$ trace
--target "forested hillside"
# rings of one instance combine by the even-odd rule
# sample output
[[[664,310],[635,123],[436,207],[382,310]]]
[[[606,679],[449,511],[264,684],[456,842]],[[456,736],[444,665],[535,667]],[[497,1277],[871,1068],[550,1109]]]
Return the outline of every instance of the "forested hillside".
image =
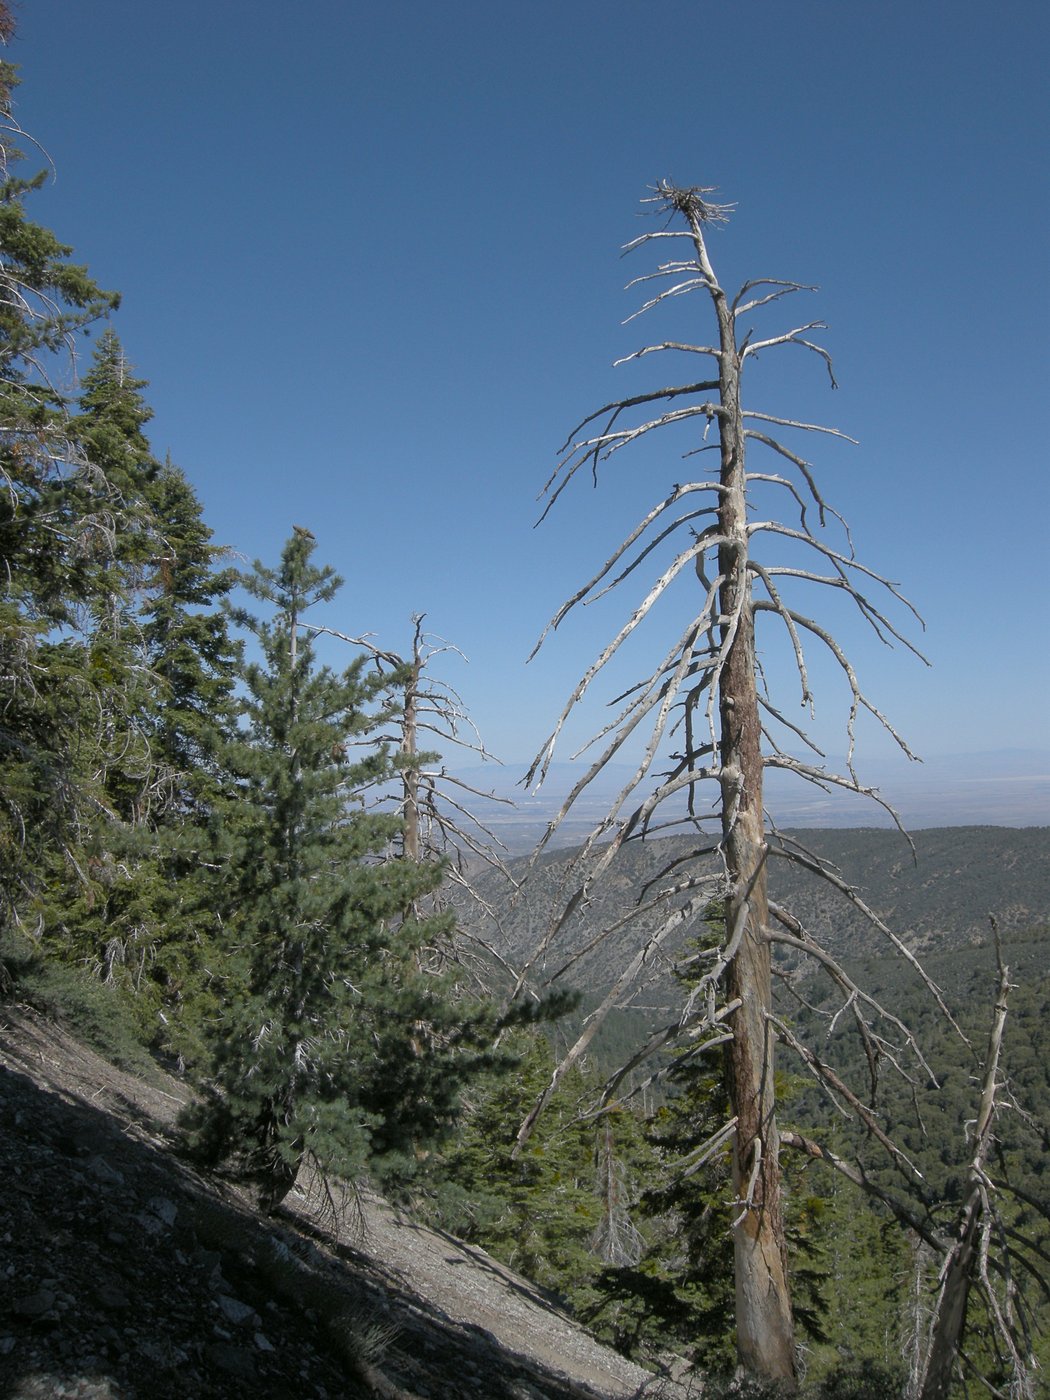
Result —
[[[365,1186],[511,1264],[633,1359],[706,1395],[947,1398],[980,1377],[992,1394],[1031,1397],[1050,1360],[1046,1167],[1050,990],[1050,831],[979,826],[922,831],[772,829],[762,795],[765,769],[885,805],[853,769],[854,722],[862,711],[910,759],[912,752],[864,689],[838,640],[786,598],[797,584],[835,592],[884,641],[918,652],[886,614],[918,617],[895,583],[857,561],[845,522],[824,501],[805,458],[765,431],[841,432],[740,407],[740,369],[758,350],[793,344],[832,364],[807,324],[760,342],[738,320],[808,286],[760,279],[729,299],[710,266],[704,230],[729,218],[707,189],[660,183],[646,201],[670,226],[633,241],[683,237],[690,254],[640,278],[679,276],[710,298],[718,346],[662,340],[627,358],[668,350],[711,358],[717,377],[622,397],[584,419],[548,483],[548,510],[571,478],[649,431],[694,423],[686,458],[719,444],[717,472],[670,489],[549,624],[625,580],[677,533],[679,551],[575,689],[529,775],[541,779],[577,701],[680,574],[695,591],[692,617],[600,722],[607,759],[628,754],[641,719],[654,725],[614,812],[603,816],[578,778],[546,835],[597,826],[586,846],[504,863],[451,756],[486,752],[441,664],[454,645],[423,631],[424,597],[399,642],[374,637],[367,589],[350,589],[321,558],[310,524],[285,523],[283,546],[251,564],[215,539],[189,474],[150,443],[149,383],[128,360],[114,319],[120,303],[32,213],[42,182],[13,113],[16,69],[0,65],[0,996],[69,1025],[116,1061],[145,1073],[158,1062],[185,1086],[176,1147],[199,1170],[248,1192],[258,1212],[277,1216],[313,1182],[329,1206]],[[848,693],[843,771],[769,697],[755,625],[773,626],[814,713],[804,645],[824,648]],[[765,534],[799,552],[768,566],[749,550]],[[779,473],[745,468],[746,438],[775,455]],[[620,432],[621,415],[653,403],[658,417]],[[763,492],[792,523],[751,518]],[[716,821],[692,821],[705,783]],[[0,0],[0,41],[13,35],[12,12]],[[690,836],[657,836],[663,818]]]
[[[26,166],[11,105],[18,77],[7,62],[0,63],[0,543],[4,566],[0,618],[0,984],[6,992],[96,1011],[114,1030],[197,1079],[204,1093],[186,1129],[200,1159],[239,1171],[275,1207],[308,1162],[392,1181],[408,1174],[456,1121],[462,1083],[494,1060],[495,1007],[461,991],[465,973],[449,959],[453,922],[444,909],[443,827],[427,825],[431,789],[416,731],[434,731],[443,710],[417,726],[412,708],[435,689],[421,678],[427,651],[418,627],[408,661],[342,635],[341,665],[328,667],[316,655],[314,609],[335,599],[343,580],[315,561],[311,530],[289,522],[281,559],[236,569],[205,523],[201,502],[180,468],[155,456],[146,432],[152,409],[109,319],[120,304],[28,210],[46,175]],[[10,38],[14,21],[0,4],[0,38]]]
[[[1050,909],[1050,831],[1046,828],[958,827],[912,832],[913,849],[899,832],[875,829],[788,831],[781,834],[785,848],[803,847],[829,866],[917,952],[939,954],[988,939],[990,915],[1006,930],[1042,923]],[[683,857],[694,848],[691,838],[671,837],[624,845],[612,866],[545,952],[539,982],[573,959],[566,981],[582,990],[598,993],[612,984],[634,949],[663,918],[664,904],[653,906],[654,897],[671,883]],[[559,851],[510,862],[509,871],[521,890],[511,899],[496,873],[479,873],[478,884],[495,914],[478,915],[478,905],[463,904],[464,919],[516,962],[530,956],[560,913],[570,892],[576,852]],[[837,955],[853,958],[889,951],[854,900],[788,861],[770,861],[770,893],[795,913],[808,930]],[[666,1004],[676,946],[672,940],[654,971],[655,979],[639,1000]],[[713,851],[706,863],[713,879],[718,869],[718,856]]]
[[[874,1368],[867,1396],[911,1394],[917,1332],[927,1323],[935,1256],[885,1202],[934,1232],[949,1229],[962,1198],[999,978],[992,917],[999,923],[1001,954],[1010,974],[1009,1007],[998,1082],[1007,1107],[999,1121],[990,1178],[1002,1192],[1003,1228],[1022,1248],[1014,1306],[1027,1315],[1040,1364],[1049,1363],[1041,1253],[1049,1247],[1043,1179],[1048,1145],[1050,960],[1047,889],[1050,834],[1046,829],[967,828],[916,832],[916,862],[899,834],[871,831],[785,833],[836,864],[877,912],[890,914],[949,1009],[849,901],[792,871],[771,881],[776,898],[802,909],[853,983],[895,1019],[883,1029],[873,1125],[903,1150],[896,1162],[843,1099],[788,1050],[779,1060],[785,1126],[800,1142],[816,1136],[862,1168],[869,1192],[804,1156],[788,1166],[788,1228],[798,1255],[795,1292],[812,1376],[824,1376],[836,1355],[865,1356]],[[618,1223],[616,1267],[564,1266],[572,1295],[606,1335],[639,1354],[670,1339],[717,1366],[731,1308],[724,1156],[717,1154],[698,1172],[697,1149],[725,1111],[718,1056],[698,1057],[686,1048],[652,1053],[617,1085],[598,1153],[614,1151],[622,1174],[613,1194],[591,1219],[596,1238]],[[624,960],[657,924],[651,911],[631,935],[619,924],[674,860],[676,841],[670,840],[624,849],[594,897],[547,950],[535,974],[581,990],[582,1005],[550,1030],[556,1055],[572,1044],[622,969]],[[688,952],[694,928],[608,1016],[561,1092],[585,1117],[601,1103],[611,1076],[682,1009],[690,986],[674,968]],[[813,960],[792,951],[779,960],[776,1006],[785,1028],[850,1083],[876,1070],[849,1029],[849,1005]],[[498,925],[518,955],[533,951],[561,909],[572,852],[512,867],[522,882],[517,901],[504,900]],[[905,1027],[922,1049],[924,1069],[905,1080],[892,1073],[891,1058],[903,1048]],[[986,1363],[997,1347],[989,1323],[974,1317],[969,1354],[973,1365]],[[544,1085],[539,1078],[510,1107],[521,1118]],[[628,1108],[641,1102],[648,1127],[640,1138]],[[564,1171],[566,1142],[551,1169]],[[538,1153],[553,1151],[545,1134]]]

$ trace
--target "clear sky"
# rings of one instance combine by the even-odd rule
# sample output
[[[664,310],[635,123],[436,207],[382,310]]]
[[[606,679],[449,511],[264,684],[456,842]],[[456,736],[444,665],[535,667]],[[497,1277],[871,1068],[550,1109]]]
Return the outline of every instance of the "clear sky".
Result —
[[[16,115],[52,157],[57,177],[30,207],[124,303],[114,323],[153,406],[152,446],[181,465],[197,489],[219,542],[273,563],[294,521],[314,530],[318,556],[347,578],[329,623],[405,649],[414,612],[471,658],[446,667],[494,752],[514,764],[534,754],[578,674],[639,595],[636,587],[565,626],[526,669],[525,660],[549,615],[602,561],[641,513],[702,464],[671,448],[618,456],[594,489],[581,479],[538,531],[536,497],[571,426],[631,384],[676,382],[682,372],[665,360],[640,379],[611,363],[652,336],[644,323],[620,324],[639,302],[623,285],[649,265],[618,250],[641,230],[637,201],[656,179],[717,186],[738,211],[710,244],[724,286],[763,275],[819,284],[819,293],[769,316],[770,333],[797,319],[825,319],[840,389],[832,394],[818,360],[792,351],[762,358],[747,404],[834,425],[861,443],[806,442],[827,496],[851,519],[860,556],[901,583],[925,615],[931,671],[872,642],[856,619],[840,628],[874,697],[924,755],[1048,746],[1047,177],[1049,9],[1043,0],[735,0],[557,0],[520,3],[227,0],[21,0],[12,59],[23,67]],[[678,303],[680,339],[710,340],[707,302]],[[685,624],[671,610],[655,620],[641,647],[648,662]],[[817,727],[841,718],[840,691],[830,689]]]

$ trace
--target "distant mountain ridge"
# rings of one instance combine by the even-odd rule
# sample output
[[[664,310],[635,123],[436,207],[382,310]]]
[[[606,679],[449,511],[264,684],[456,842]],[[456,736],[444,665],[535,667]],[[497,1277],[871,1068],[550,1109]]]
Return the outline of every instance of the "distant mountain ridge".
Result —
[[[1008,749],[971,754],[943,754],[915,764],[896,753],[857,762],[861,781],[874,787],[898,811],[907,829],[952,826],[1050,826],[1050,750]],[[513,855],[532,850],[587,765],[580,763],[554,763],[542,788],[529,792],[521,785],[526,765],[481,765],[455,773],[472,787],[504,801],[473,800],[472,807]],[[892,828],[890,817],[876,803],[836,790],[824,792],[785,773],[769,771],[766,780],[766,806],[779,825],[812,828]],[[578,845],[599,819],[632,770],[626,765],[610,765],[581,797],[555,838],[557,846]],[[829,756],[828,769],[840,772],[846,767],[843,756]]]
[[[831,865],[912,949],[939,953],[988,939],[990,914],[1007,930],[1050,923],[1050,827],[965,826],[927,829],[914,833],[915,858],[900,832],[872,829],[803,829],[784,832],[784,840],[798,843]],[[540,960],[533,979],[539,983],[551,978],[570,960],[573,965],[557,982],[594,993],[609,987],[657,924],[657,913],[644,913],[631,923],[617,927],[661,873],[697,847],[693,837],[669,837],[627,844]],[[464,914],[475,931],[491,941],[515,965],[529,958],[574,889],[573,850],[544,853],[532,866],[527,859],[511,861],[510,870],[522,886],[514,898],[496,874],[484,874],[479,884],[500,917]],[[847,897],[782,857],[770,860],[769,882],[772,896],[791,910],[815,937],[840,958],[866,959],[891,949]],[[670,993],[670,966],[690,932],[685,931],[654,960],[654,976],[641,1000],[665,1005]],[[715,856],[705,861],[713,876],[717,869]]]

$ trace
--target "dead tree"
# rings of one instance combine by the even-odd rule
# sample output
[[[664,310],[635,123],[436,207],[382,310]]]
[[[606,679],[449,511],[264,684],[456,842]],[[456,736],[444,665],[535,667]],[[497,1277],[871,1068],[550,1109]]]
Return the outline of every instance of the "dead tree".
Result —
[[[423,614],[413,618],[414,631],[411,658],[407,663],[400,741],[405,856],[415,860],[445,861],[447,880],[437,899],[441,909],[450,908],[450,894],[462,906],[474,906],[498,923],[496,912],[480,892],[473,872],[486,866],[496,871],[513,887],[514,881],[502,858],[502,842],[477,814],[477,803],[498,802],[513,805],[509,800],[481,791],[450,771],[439,755],[429,751],[434,743],[447,752],[448,746],[494,762],[456,689],[433,674],[433,661],[448,652],[463,656],[452,643],[422,630]],[[494,963],[504,961],[489,943],[468,932],[460,921],[457,938],[458,957],[468,960],[468,943],[477,942],[479,980],[484,982]]]
[[[473,982],[486,991],[497,967],[500,979],[513,980],[517,975],[494,945],[470,930],[461,912],[472,905],[498,926],[498,913],[480,891],[473,873],[486,866],[498,872],[511,890],[516,882],[504,863],[502,842],[477,814],[477,803],[513,803],[476,788],[450,771],[434,746],[445,752],[451,747],[486,761],[497,762],[486,748],[461,696],[450,684],[433,675],[433,662],[443,654],[463,655],[451,642],[423,630],[424,614],[414,615],[411,653],[408,659],[376,645],[372,635],[350,636],[329,627],[309,624],[312,635],[328,635],[367,652],[377,670],[394,676],[402,697],[399,715],[388,741],[398,752],[401,777],[398,791],[379,794],[379,803],[397,810],[401,818],[400,854],[412,862],[442,862],[446,879],[425,901],[425,909],[417,900],[410,913],[430,917],[457,908],[455,936],[425,953],[432,970],[437,971],[452,957],[469,969]]]
[[[650,901],[663,901],[667,913],[558,1068],[548,1090],[520,1131],[521,1142],[566,1068],[584,1052],[604,1011],[624,996],[628,985],[682,927],[697,926],[716,898],[725,910],[725,940],[701,955],[707,960],[684,1012],[650,1042],[647,1051],[681,1037],[724,1053],[731,1106],[738,1351],[744,1369],[763,1377],[795,1382],[794,1335],[781,1205],[780,1148],[774,1086],[774,1046],[790,1033],[773,1010],[771,949],[778,939],[814,957],[838,989],[875,1062],[898,1054],[886,1034],[916,1049],[902,1024],[853,987],[845,971],[784,911],[770,910],[766,886],[770,854],[803,864],[865,908],[854,891],[825,864],[789,841],[772,841],[763,800],[763,770],[778,767],[824,789],[839,788],[889,806],[857,777],[853,759],[857,715],[872,715],[909,757],[915,757],[860,683],[849,656],[832,632],[798,603],[806,588],[843,594],[882,641],[917,652],[888,614],[899,607],[922,622],[895,584],[858,561],[845,522],[824,500],[807,459],[785,439],[799,433],[843,439],[841,431],[748,408],[741,397],[744,369],[760,352],[795,346],[817,355],[835,385],[829,352],[811,338],[823,325],[812,320],[766,336],[754,331],[753,315],[811,287],[760,277],[731,297],[720,285],[708,255],[706,228],[727,221],[731,206],[713,203],[706,188],[679,188],[663,181],[645,202],[665,222],[628,243],[624,251],[683,248],[629,284],[655,287],[636,315],[668,306],[686,294],[707,294],[716,332],[709,344],[667,339],[644,345],[618,364],[658,355],[706,361],[712,371],[607,403],[575,428],[545,489],[546,513],[574,478],[588,469],[596,481],[604,463],[631,444],[678,435],[683,457],[717,452],[717,470],[669,488],[586,584],[559,608],[536,647],[576,608],[618,586],[658,559],[659,571],[630,616],[580,679],[527,778],[542,783],[562,730],[592,684],[672,590],[685,599],[685,623],[654,667],[613,701],[613,717],[590,743],[599,749],[551,825],[553,831],[579,795],[613,759],[642,751],[632,775],[580,853],[564,911],[545,937],[543,954],[627,840],[679,826],[696,832],[695,856],[718,855],[718,875],[696,866],[667,870],[668,880]],[[814,713],[806,655],[814,645],[825,649],[841,671],[849,691],[845,771],[832,771],[817,744],[770,693],[757,655],[756,626],[779,627],[793,655],[803,706]],[[705,828],[701,801],[705,784],[713,794],[714,830]],[[748,463],[748,448],[761,448],[770,463],[757,470]],[[807,1066],[826,1085],[831,1071],[812,1055]],[[914,963],[904,947],[872,913],[872,922]],[[770,543],[780,550],[776,559],[761,557]]]
[[[1033,1400],[1035,1391],[1029,1370],[1030,1343],[1022,1305],[1019,1311],[1009,1265],[1019,1252],[1010,1246],[996,1203],[997,1187],[989,1172],[989,1158],[994,1147],[996,1120],[1005,1102],[1014,1108],[1000,1068],[1008,1008],[1009,971],[1004,963],[998,930],[993,921],[999,976],[980,1101],[972,1129],[966,1193],[958,1213],[940,1271],[939,1282],[922,1369],[921,1385],[915,1390],[919,1400],[947,1400],[959,1360],[966,1324],[971,1291],[976,1290],[983,1298],[994,1335],[1004,1356],[1009,1360],[1011,1395],[1021,1400]],[[994,1273],[999,1274],[1000,1288],[995,1287]],[[1005,1182],[999,1188],[1010,1190]]]

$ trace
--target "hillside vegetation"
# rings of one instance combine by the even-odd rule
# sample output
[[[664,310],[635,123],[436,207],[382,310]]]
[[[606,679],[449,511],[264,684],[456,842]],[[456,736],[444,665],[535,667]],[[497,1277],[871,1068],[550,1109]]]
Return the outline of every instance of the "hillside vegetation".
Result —
[[[272,1266],[273,1219],[305,1200],[378,1199],[372,1229],[396,1201],[410,1231],[438,1225],[458,1268],[480,1244],[533,1285],[481,1261],[549,1327],[563,1305],[649,1371],[601,1363],[606,1393],[644,1394],[648,1375],[688,1371],[705,1396],[786,1392],[822,1398],[899,1393],[921,1344],[941,1261],[966,1234],[967,1353],[996,1393],[1031,1395],[1026,1362],[1041,1353],[1050,1252],[1045,1232],[1048,832],[973,828],[920,832],[915,849],[886,830],[767,833],[765,770],[864,797],[857,774],[788,755],[801,731],[766,692],[760,630],[789,639],[805,702],[811,699],[802,642],[828,647],[851,692],[847,737],[864,711],[911,753],[858,683],[846,650],[795,604],[794,590],[833,588],[886,643],[915,611],[892,582],[861,564],[804,458],[760,427],[823,433],[815,424],[742,409],[740,369],[761,350],[792,344],[832,360],[800,327],[755,342],[752,314],[807,286],[749,281],[731,301],[709,262],[702,225],[729,218],[706,187],[657,186],[649,211],[687,224],[633,239],[687,238],[693,253],[638,279],[680,275],[711,295],[719,346],[660,341],[645,349],[714,356],[718,378],[629,396],[583,418],[546,486],[547,512],[575,474],[664,426],[701,468],[699,480],[674,484],[547,628],[673,551],[656,585],[578,684],[527,779],[542,782],[575,705],[669,589],[691,589],[693,618],[613,703],[591,778],[651,729],[596,851],[548,853],[506,870],[453,756],[488,755],[439,659],[456,648],[413,619],[397,651],[363,614],[399,568],[345,598],[308,525],[288,523],[281,551],[249,564],[216,542],[190,478],[146,436],[153,411],[110,319],[120,303],[29,210],[47,175],[25,164],[13,66],[0,58],[0,1011],[23,1030],[6,1047],[4,1169],[17,1215],[20,1256],[4,1275],[16,1322],[0,1338],[0,1366],[25,1395],[79,1393],[89,1362],[98,1395],[148,1394],[154,1370],[178,1393],[332,1396],[347,1347],[311,1333],[307,1373],[268,1338],[271,1320],[293,1352],[298,1321],[251,1281]],[[27,1072],[27,1011],[86,1037],[165,1096],[160,1175],[194,1181],[187,1197],[129,1187],[130,1222],[120,1192],[144,1161],[95,1119],[72,1070],[56,1087]],[[998,1106],[994,1165],[969,1139],[994,981],[988,917],[994,915],[1016,978]],[[419,1394],[589,1395],[550,1354],[520,1377],[453,1386],[414,1351],[397,1368]],[[221,1182],[252,1220],[238,1259],[210,1261]],[[716,814],[718,834],[635,842],[639,830],[666,830],[693,808]],[[360,1392],[402,1394],[358,1354],[350,1379]],[[745,440],[792,466],[792,478],[745,465]],[[975,1194],[982,1202],[980,1249],[971,1250],[960,1212]],[[310,1280],[285,1260],[320,1317],[329,1272]],[[225,1321],[201,1320],[195,1294],[210,1291]],[[151,1283],[141,1244],[169,1245]],[[12,6],[0,0],[0,42],[14,36]],[[353,528],[397,530],[397,509]],[[167,1279],[179,1279],[179,1310],[166,1309]],[[615,426],[648,403],[656,420]],[[561,828],[593,815],[586,795]],[[584,1345],[570,1326],[556,1347]]]
[[[964,1186],[970,1143],[966,1125],[975,1118],[998,975],[990,915],[997,920],[1011,986],[1002,1071],[1002,1097],[1014,1105],[999,1121],[991,1179],[998,1184],[1005,1228],[1028,1250],[1017,1280],[1019,1308],[1029,1308],[1036,1356],[1049,1365],[1040,1251],[1050,1258],[1045,1177],[1048,1145],[1050,968],[1050,831],[964,828],[916,832],[916,860],[899,834],[868,830],[785,833],[835,865],[918,954],[958,1025],[954,1028],[923,981],[844,896],[787,867],[772,865],[772,896],[799,912],[859,985],[912,1031],[930,1072],[904,1081],[884,1063],[875,1099],[877,1123],[901,1146],[916,1171],[901,1174],[878,1144],[787,1050],[779,1053],[786,1127],[856,1157],[874,1183],[938,1232],[951,1228]],[[666,1051],[649,1059],[617,1089],[620,1096],[656,1073],[662,1077],[639,1096],[653,1115],[642,1140],[630,1128],[623,1110],[609,1118],[624,1172],[621,1194],[640,1233],[630,1258],[609,1269],[578,1271],[569,1293],[609,1338],[642,1355],[655,1343],[674,1344],[715,1367],[730,1358],[711,1343],[731,1326],[731,1282],[724,1244],[729,1228],[724,1160],[718,1155],[703,1172],[680,1179],[681,1165],[724,1111],[718,1054],[696,1062]],[[824,1166],[799,1161],[789,1169],[788,1213],[801,1262],[795,1290],[813,1378],[828,1374],[835,1356],[856,1355],[889,1369],[870,1395],[897,1394],[908,1378],[886,1379],[915,1351],[916,1299],[928,1306],[932,1259],[883,1207]],[[682,851],[684,843],[668,840],[624,849],[591,901],[574,916],[538,964],[537,977],[578,988],[583,1003],[550,1032],[558,1053],[571,1043],[646,932],[646,916],[603,941]],[[695,928],[606,1022],[562,1097],[584,1115],[600,1102],[602,1084],[682,1003],[686,991],[671,966]],[[793,953],[778,962],[777,1012],[801,1039],[852,1083],[869,1074],[858,1041],[846,1033],[848,1018],[814,963]],[[512,868],[523,881],[518,902],[504,901],[499,928],[489,919],[485,930],[514,956],[527,958],[559,912],[572,853],[558,853]],[[970,1347],[975,1361],[995,1353],[987,1325],[975,1319]],[[521,1117],[530,1105],[524,1093],[513,1106]]]
[[[1043,922],[1050,910],[1050,828],[981,827],[935,828],[913,833],[914,853],[901,833],[877,829],[784,831],[780,841],[810,850],[840,874],[913,950],[938,953],[987,940],[991,915],[1005,931]],[[697,844],[689,836],[626,844],[610,869],[545,953],[537,982],[554,975],[572,959],[576,959],[564,980],[580,989],[595,993],[611,985],[645,935],[657,924],[658,911],[643,912],[625,924],[637,906],[651,901]],[[513,899],[496,873],[480,873],[476,884],[498,916],[479,916],[477,904],[463,903],[462,916],[473,932],[490,940],[514,963],[529,958],[568,899],[576,851],[558,851],[542,855],[535,863],[523,857],[508,867],[521,887]],[[787,906],[830,951],[841,957],[878,956],[879,940],[866,917],[846,896],[786,861],[770,860],[770,896]],[[638,999],[669,1006],[671,944],[656,984]],[[712,873],[718,869],[716,854],[706,861]]]

